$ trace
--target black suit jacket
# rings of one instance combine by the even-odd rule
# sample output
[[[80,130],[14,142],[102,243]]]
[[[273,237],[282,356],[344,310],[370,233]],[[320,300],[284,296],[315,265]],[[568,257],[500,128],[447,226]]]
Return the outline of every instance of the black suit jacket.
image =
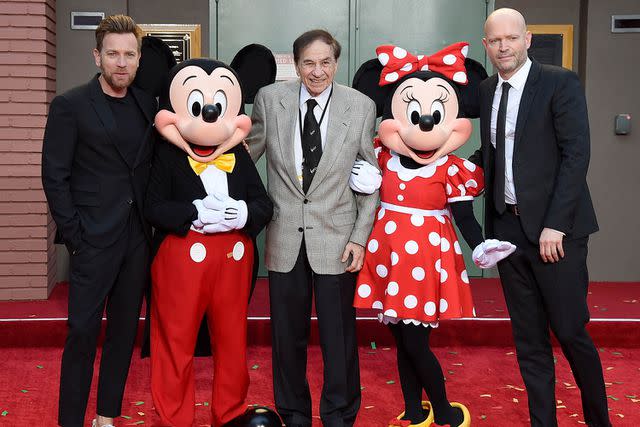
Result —
[[[54,98],[51,104],[43,141],[42,174],[43,185],[52,215],[64,242],[72,253],[81,249],[84,242],[96,247],[106,247],[114,243],[126,228],[131,209],[137,209],[142,220],[143,216],[144,192],[147,186],[151,165],[154,137],[153,121],[156,110],[156,100],[132,85],[129,90],[143,113],[146,123],[145,135],[133,163],[126,161],[126,147],[121,147],[115,120],[96,75],[89,83],[75,88]],[[143,221],[145,235],[151,241],[151,228]]]
[[[548,227],[565,233],[568,238],[584,237],[598,230],[596,218],[586,180],[590,154],[590,139],[587,108],[584,91],[576,74],[563,68],[533,62],[526,82],[520,103],[516,125],[513,159],[513,172],[516,195],[522,225],[528,239],[537,245],[542,228]],[[492,104],[499,76],[495,75],[483,81],[480,87],[480,99],[481,147],[470,159],[484,168],[485,173],[485,225],[487,237],[493,237],[493,220],[495,213],[493,198],[494,149],[490,141]]]
[[[167,142],[162,142],[158,144],[154,158],[154,166],[147,193],[145,213],[147,218],[156,229],[153,246],[154,254],[167,234],[186,235],[197,212],[192,202],[196,199],[205,199],[207,193],[201,180],[190,167],[186,152]],[[273,212],[273,205],[265,189],[257,170],[243,146],[238,145],[227,152],[235,154],[236,164],[233,171],[227,175],[228,193],[233,199],[246,201],[248,211],[247,225],[241,230],[254,239],[270,220]]]

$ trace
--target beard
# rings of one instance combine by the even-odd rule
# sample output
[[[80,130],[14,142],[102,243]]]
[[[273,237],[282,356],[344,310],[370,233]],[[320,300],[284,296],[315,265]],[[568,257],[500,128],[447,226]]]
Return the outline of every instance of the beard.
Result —
[[[129,77],[125,79],[115,76],[114,73],[110,73],[103,69],[102,70],[102,76],[104,80],[112,89],[117,90],[128,88],[132,83],[135,78],[136,73],[135,70],[127,76]]]

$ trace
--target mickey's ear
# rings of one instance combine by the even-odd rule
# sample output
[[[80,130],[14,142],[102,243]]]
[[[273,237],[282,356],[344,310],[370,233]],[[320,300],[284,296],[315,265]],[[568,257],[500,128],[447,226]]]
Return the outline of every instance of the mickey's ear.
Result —
[[[386,99],[389,94],[390,87],[386,86],[380,87],[378,83],[382,69],[382,66],[376,57],[362,64],[356,73],[353,80],[352,87],[370,97],[375,102],[378,117],[382,116]]]
[[[478,118],[480,113],[479,96],[479,87],[481,82],[487,78],[487,73],[482,64],[470,58],[466,58],[465,65],[468,81],[468,85],[458,85],[461,96],[461,108],[463,116],[469,118]]]
[[[245,103],[252,104],[259,89],[274,82],[276,75],[276,64],[274,56],[268,48],[262,45],[256,44],[251,44],[241,49],[235,56],[230,65],[230,66],[238,75],[242,86]]]
[[[150,36],[145,36],[142,38],[140,63],[133,84],[154,97],[160,96],[162,91],[168,84],[168,77],[170,69],[176,65],[176,60],[171,50],[165,42],[158,38]]]

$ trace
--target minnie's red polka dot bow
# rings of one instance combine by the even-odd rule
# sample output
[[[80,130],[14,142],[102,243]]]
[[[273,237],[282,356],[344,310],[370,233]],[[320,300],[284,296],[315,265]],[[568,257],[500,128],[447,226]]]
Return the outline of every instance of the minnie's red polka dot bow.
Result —
[[[419,70],[436,72],[441,74],[457,83],[466,85],[468,82],[464,61],[467,56],[469,43],[465,42],[459,42],[449,46],[438,52],[430,56],[421,55],[415,56],[407,52],[405,49],[391,45],[385,45],[379,46],[376,50],[377,58],[383,66],[379,82],[379,86],[390,84],[409,74]]]

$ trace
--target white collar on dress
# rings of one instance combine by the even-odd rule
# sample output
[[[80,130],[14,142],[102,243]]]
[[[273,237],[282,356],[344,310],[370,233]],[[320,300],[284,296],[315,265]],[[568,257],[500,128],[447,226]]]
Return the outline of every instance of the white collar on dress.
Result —
[[[392,171],[397,173],[398,177],[403,181],[407,182],[417,177],[428,178],[432,177],[435,173],[438,166],[444,165],[448,160],[448,155],[443,156],[431,164],[415,169],[406,168],[402,165],[398,154],[392,150],[390,150],[391,157],[387,163],[387,168]]]

